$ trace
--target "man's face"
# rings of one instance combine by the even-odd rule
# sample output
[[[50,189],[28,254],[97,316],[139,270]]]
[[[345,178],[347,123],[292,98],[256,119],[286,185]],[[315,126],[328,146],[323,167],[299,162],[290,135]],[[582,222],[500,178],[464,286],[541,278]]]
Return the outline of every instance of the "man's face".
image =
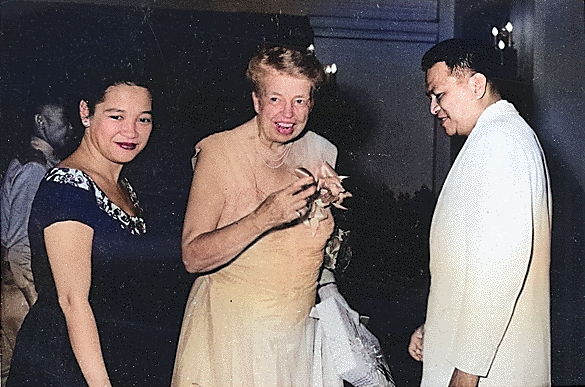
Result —
[[[47,105],[43,107],[41,114],[45,125],[44,129],[48,143],[56,149],[63,149],[72,134],[72,127],[65,115],[65,112],[63,107],[56,105]]]
[[[440,124],[449,136],[458,135],[469,135],[481,113],[476,105],[477,97],[473,92],[474,88],[470,78],[474,75],[470,72],[465,72],[457,74],[452,74],[445,62],[439,62],[426,71],[426,92],[430,99],[430,109],[432,114],[436,116]]]

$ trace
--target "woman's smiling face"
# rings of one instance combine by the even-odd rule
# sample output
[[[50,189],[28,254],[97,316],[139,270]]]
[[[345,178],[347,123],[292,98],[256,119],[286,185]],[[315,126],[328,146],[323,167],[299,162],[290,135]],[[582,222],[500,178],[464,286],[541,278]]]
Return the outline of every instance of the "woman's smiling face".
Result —
[[[307,79],[296,77],[272,70],[262,81],[261,95],[252,94],[258,122],[260,138],[265,141],[283,143],[293,140],[301,134],[307,123],[312,104],[311,95],[312,82]]]
[[[89,138],[94,147],[106,158],[115,163],[124,164],[135,158],[147,144],[152,128],[152,111],[151,94],[145,87],[125,84],[110,86],[105,92],[103,101],[96,104],[94,114],[90,117],[89,134]]]

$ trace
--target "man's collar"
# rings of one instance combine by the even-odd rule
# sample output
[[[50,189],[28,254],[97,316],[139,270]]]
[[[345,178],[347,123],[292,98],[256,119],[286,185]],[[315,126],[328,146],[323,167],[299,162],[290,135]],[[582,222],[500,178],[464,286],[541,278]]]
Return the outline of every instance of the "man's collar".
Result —
[[[47,161],[47,167],[51,167],[55,165],[61,161],[56,155],[52,146],[47,142],[39,137],[33,136],[30,143],[31,147],[43,153]]]

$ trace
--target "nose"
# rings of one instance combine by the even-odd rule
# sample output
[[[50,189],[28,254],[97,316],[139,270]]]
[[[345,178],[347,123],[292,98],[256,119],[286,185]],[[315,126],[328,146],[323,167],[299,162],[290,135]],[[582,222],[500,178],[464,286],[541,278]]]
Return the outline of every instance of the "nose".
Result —
[[[287,118],[289,118],[293,116],[294,114],[293,102],[292,101],[289,103],[285,103],[283,107],[283,116]]]
[[[430,109],[431,114],[436,115],[437,115],[440,109],[440,107],[437,101],[436,97],[433,96],[432,98],[431,96]]]
[[[126,121],[122,128],[122,134],[129,139],[132,139],[138,137],[138,133],[137,122],[128,120],[129,121]]]

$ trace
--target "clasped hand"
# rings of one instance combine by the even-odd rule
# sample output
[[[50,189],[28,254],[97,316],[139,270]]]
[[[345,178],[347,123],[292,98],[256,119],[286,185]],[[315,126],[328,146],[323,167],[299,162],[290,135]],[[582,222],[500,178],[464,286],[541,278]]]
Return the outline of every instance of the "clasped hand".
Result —
[[[257,218],[262,219],[268,227],[268,230],[304,217],[309,210],[308,206],[312,199],[317,189],[317,185],[315,179],[311,176],[299,178],[299,179],[283,189],[272,193],[265,199],[255,211]]]
[[[409,345],[408,349],[410,354],[415,360],[419,361],[423,361],[423,353],[424,331],[424,325],[421,325],[415,330],[411,336]]]

